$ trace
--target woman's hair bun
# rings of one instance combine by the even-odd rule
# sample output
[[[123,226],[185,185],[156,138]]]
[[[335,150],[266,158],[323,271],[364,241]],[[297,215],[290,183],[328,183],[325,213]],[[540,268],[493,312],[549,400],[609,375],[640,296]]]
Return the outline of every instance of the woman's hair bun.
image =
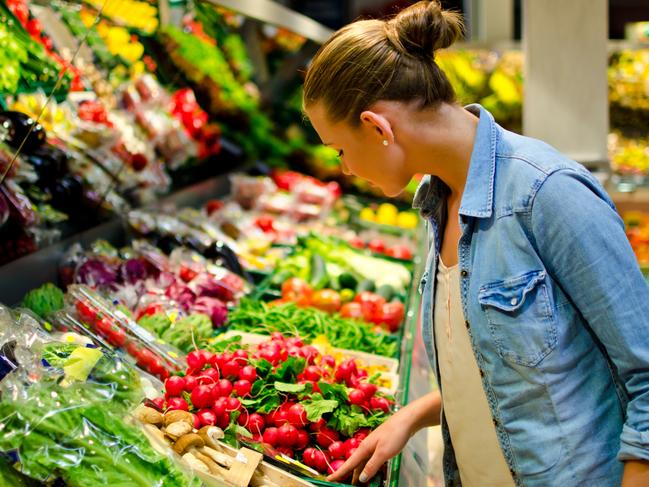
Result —
[[[433,58],[436,50],[450,47],[463,33],[463,24],[460,14],[442,9],[439,0],[424,0],[416,3],[400,12],[394,17],[386,22],[386,32],[389,40],[395,48],[405,54],[420,58]]]

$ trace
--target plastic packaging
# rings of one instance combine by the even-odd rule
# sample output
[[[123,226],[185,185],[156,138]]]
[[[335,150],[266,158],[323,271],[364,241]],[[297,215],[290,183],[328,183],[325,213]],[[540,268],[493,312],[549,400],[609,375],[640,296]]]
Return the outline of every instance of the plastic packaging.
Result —
[[[181,352],[165,343],[140,326],[122,311],[113,307],[95,292],[84,286],[73,285],[69,288],[67,297],[68,307],[68,312],[79,319],[113,347],[124,350],[135,359],[138,366],[155,376],[164,379],[168,377],[170,372],[182,370],[184,356]]]

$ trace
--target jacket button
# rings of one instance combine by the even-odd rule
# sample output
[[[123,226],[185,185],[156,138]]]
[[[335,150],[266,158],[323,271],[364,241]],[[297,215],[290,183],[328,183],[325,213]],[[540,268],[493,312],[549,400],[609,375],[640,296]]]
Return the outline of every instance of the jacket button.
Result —
[[[462,270],[461,271],[461,275],[464,279],[465,278],[468,276],[468,271],[464,269]]]
[[[480,369],[479,372],[481,377],[484,378],[485,374],[484,370],[482,369]]]
[[[465,325],[468,330],[470,327],[470,323],[467,319],[465,322]]]
[[[495,418],[493,418],[493,423],[496,428],[499,426],[499,421]]]

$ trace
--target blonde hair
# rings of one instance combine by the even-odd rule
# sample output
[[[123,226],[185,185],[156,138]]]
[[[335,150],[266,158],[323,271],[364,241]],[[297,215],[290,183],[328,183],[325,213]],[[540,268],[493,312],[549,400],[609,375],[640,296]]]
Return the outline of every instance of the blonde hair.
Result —
[[[389,20],[363,20],[352,23],[338,30],[317,52],[306,74],[304,85],[303,105],[307,107],[322,101],[331,122],[346,121],[352,125],[358,125],[360,113],[379,100],[418,102],[420,108],[434,107],[443,102],[454,102],[455,93],[446,76],[434,61],[435,51],[448,47],[462,35],[463,26],[460,14],[443,10],[438,0],[418,2],[405,9]]]

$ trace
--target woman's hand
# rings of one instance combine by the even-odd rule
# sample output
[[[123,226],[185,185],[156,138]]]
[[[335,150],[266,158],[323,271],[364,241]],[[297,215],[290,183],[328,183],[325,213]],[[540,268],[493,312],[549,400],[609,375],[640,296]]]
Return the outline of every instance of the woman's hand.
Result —
[[[441,398],[439,392],[435,391],[406,406],[397,412],[384,423],[366,437],[354,453],[335,473],[328,477],[329,481],[339,481],[347,477],[351,472],[364,465],[359,481],[365,482],[374,476],[383,464],[401,451],[412,436],[423,427],[432,426],[439,423],[441,404]]]

